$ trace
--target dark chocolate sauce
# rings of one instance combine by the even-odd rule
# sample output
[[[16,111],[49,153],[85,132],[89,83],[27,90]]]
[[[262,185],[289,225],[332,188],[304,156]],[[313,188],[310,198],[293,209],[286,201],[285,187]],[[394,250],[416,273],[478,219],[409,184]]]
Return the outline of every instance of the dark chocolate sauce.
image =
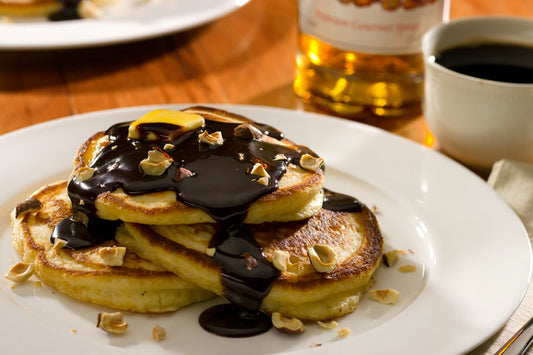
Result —
[[[262,130],[264,134],[276,139],[280,140],[284,138],[284,133],[279,130],[276,128],[266,124],[258,124],[258,127]]]
[[[49,15],[48,19],[52,21],[57,21],[76,20],[81,18],[78,12],[78,7],[81,1],[82,0],[60,0],[62,7],[57,11]]]
[[[211,246],[216,248],[214,259],[222,268],[222,282],[225,287],[224,296],[231,302],[237,304],[246,309],[252,311],[258,309],[263,298],[267,295],[271,288],[272,280],[279,276],[279,272],[264,256],[260,247],[244,225],[230,225],[223,228],[218,232],[211,242]]]
[[[77,220],[73,217],[68,217],[57,224],[53,231],[51,238],[52,244],[56,238],[62,239],[67,242],[66,247],[73,250],[78,250],[94,246],[99,244],[106,240],[110,240],[114,238],[117,222],[105,220],[97,218],[90,218],[87,226],[82,222]]]
[[[128,139],[129,122],[114,125],[106,131],[110,141],[97,155],[90,167],[94,169],[94,176],[84,181],[72,178],[67,188],[74,212],[82,212],[89,216],[90,226],[95,223],[95,200],[99,194],[121,188],[128,194],[136,195],[159,191],[175,191],[178,200],[185,204],[205,210],[221,226],[210,244],[216,251],[213,258],[220,265],[225,296],[231,303],[207,310],[200,318],[200,323],[206,330],[225,336],[249,336],[267,331],[271,326],[269,318],[259,310],[262,299],[267,295],[279,272],[264,256],[260,247],[242,223],[251,204],[260,197],[277,189],[279,180],[285,172],[289,163],[298,164],[302,154],[316,155],[306,147],[300,146],[287,147],[262,141],[258,139],[243,139],[233,135],[237,123],[224,123],[206,119],[205,127],[184,133],[181,127],[170,124],[150,123],[138,125],[141,139]],[[96,245],[102,242],[102,238],[113,239],[114,225],[107,226],[93,233],[71,217],[59,223],[51,238],[52,243],[55,238],[65,239],[69,248],[78,249]],[[141,161],[155,148],[172,158],[173,162],[161,176],[146,175],[139,167]],[[213,146],[198,142],[198,135],[205,130],[209,133],[220,131],[225,142],[221,145]],[[258,177],[250,174],[252,167],[258,162],[262,164],[270,176],[267,186],[257,182]],[[254,124],[262,133],[278,139],[283,138],[283,133],[272,127],[260,124]],[[179,175],[182,168],[191,173],[185,177]],[[285,160],[274,159],[279,154],[285,155]],[[230,313],[232,318],[226,319]]]
[[[357,213],[362,212],[364,206],[360,201],[355,198],[348,195],[343,194],[332,191],[328,189],[323,189],[324,193],[324,198],[322,207],[325,209],[336,212],[346,212]]]
[[[199,322],[204,329],[212,333],[229,337],[247,337],[261,334],[269,330],[272,326],[270,316],[260,311],[250,311],[232,304],[221,304],[207,309],[199,316]]]
[[[261,248],[247,229],[245,225],[239,224],[229,224],[222,227],[210,242],[210,247],[215,247],[214,259],[221,267],[221,281],[224,288],[224,297],[232,303],[219,305],[208,309],[202,313],[199,319],[199,324],[206,330],[222,336],[235,337],[253,336],[268,331],[271,327],[270,317],[259,310],[262,300],[269,292],[273,282],[278,276],[280,272],[264,256]]]

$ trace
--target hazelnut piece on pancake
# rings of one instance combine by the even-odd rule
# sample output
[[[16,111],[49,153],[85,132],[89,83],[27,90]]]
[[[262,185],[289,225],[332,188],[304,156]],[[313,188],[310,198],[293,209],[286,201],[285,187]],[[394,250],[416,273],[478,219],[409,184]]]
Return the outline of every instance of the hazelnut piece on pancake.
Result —
[[[311,263],[316,271],[325,273],[333,271],[337,265],[337,260],[335,252],[332,248],[327,245],[316,244],[308,247],[307,252]]]
[[[148,157],[144,159],[140,162],[140,168],[145,174],[155,176],[159,176],[163,174],[172,163],[173,159],[161,151],[156,149],[148,151]]]
[[[237,126],[234,131],[234,136],[240,139],[259,139],[263,135],[261,131],[257,128],[250,124],[242,124],[238,126]]]
[[[319,157],[314,157],[309,154],[303,154],[300,160],[300,164],[302,168],[307,169],[305,170],[315,171],[319,169],[323,166],[325,160]]]
[[[42,204],[38,199],[34,198],[28,198],[22,202],[18,204],[17,203],[15,215],[17,218],[21,216],[26,213],[36,211],[42,208]]]
[[[208,144],[213,146],[217,146],[222,145],[224,140],[221,132],[217,131],[212,133],[208,133],[207,131],[204,131],[198,135],[199,141],[202,143]]]

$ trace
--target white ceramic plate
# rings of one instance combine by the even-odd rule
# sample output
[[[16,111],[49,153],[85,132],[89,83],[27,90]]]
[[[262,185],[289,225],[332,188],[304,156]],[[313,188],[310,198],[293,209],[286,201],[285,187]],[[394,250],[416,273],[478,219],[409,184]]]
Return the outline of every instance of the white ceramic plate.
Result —
[[[52,49],[80,47],[99,45],[113,44],[150,38],[192,28],[216,19],[236,10],[250,0],[120,0],[115,4],[104,9],[102,16],[96,19],[88,19],[52,22],[44,18],[14,19],[15,23],[0,23],[0,49]]]
[[[326,116],[288,110],[249,106],[219,106],[278,127],[290,138],[313,149],[326,160],[326,186],[331,189],[356,196],[368,205],[377,207],[377,216],[384,235],[386,250],[399,249],[406,251],[395,267],[378,269],[375,288],[394,288],[400,291],[400,301],[394,305],[383,305],[365,298],[355,312],[338,320],[339,328],[350,327],[351,335],[339,339],[336,330],[324,330],[311,323],[300,336],[289,336],[273,330],[260,336],[238,339],[220,337],[204,332],[196,320],[209,303],[198,304],[172,314],[162,315],[125,314],[130,326],[125,336],[110,336],[95,327],[97,314],[106,309],[74,301],[45,287],[36,287],[32,281],[13,288],[7,279],[0,280],[0,312],[3,324],[0,339],[2,354],[25,354],[38,351],[44,354],[70,354],[74,351],[95,354],[263,354],[267,353],[376,354],[458,354],[476,347],[500,328],[519,304],[529,283],[532,261],[530,244],[522,224],[509,207],[480,179],[448,158],[414,143],[371,127]],[[2,175],[0,181],[0,270],[5,270],[17,260],[11,246],[8,214],[15,204],[41,185],[67,177],[77,148],[88,136],[119,121],[133,120],[156,107],[147,106],[84,114],[33,126],[0,137]],[[151,329],[157,323],[167,329],[168,338],[157,344],[151,337]],[[407,264],[417,265],[416,273],[400,273],[396,267]]]

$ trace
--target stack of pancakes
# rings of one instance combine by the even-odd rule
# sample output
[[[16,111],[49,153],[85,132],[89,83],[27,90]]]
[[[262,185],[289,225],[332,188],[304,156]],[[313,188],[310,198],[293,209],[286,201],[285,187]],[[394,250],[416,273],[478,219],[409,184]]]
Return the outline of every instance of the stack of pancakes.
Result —
[[[116,0],[0,0],[0,15],[4,16],[23,17],[28,17],[43,16],[47,17],[51,20],[57,21],[98,17],[100,13],[100,9],[113,3]]]
[[[366,206],[353,198],[324,189],[324,161],[312,151],[287,139],[277,129],[229,112],[205,107],[192,107],[182,111],[156,110],[135,121],[118,124],[89,138],[80,148],[75,159],[75,167],[69,181],[48,185],[31,196],[38,208],[22,208],[12,216],[14,246],[25,262],[34,263],[37,274],[46,283],[72,297],[121,309],[149,312],[170,310],[217,295],[223,296],[239,309],[267,314],[278,313],[303,320],[328,320],[352,312],[356,307],[381,259],[383,241],[376,218]],[[102,255],[113,246],[127,252],[120,266],[102,263]],[[148,293],[161,302],[145,300]]]
[[[61,6],[60,2],[53,0],[0,0],[0,15],[9,16],[45,16],[59,10]]]

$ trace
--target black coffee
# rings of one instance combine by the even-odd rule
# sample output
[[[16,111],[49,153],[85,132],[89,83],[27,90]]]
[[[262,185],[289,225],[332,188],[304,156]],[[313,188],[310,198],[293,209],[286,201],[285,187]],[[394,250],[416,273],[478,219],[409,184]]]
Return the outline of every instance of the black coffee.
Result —
[[[434,57],[436,62],[443,66],[459,73],[479,78],[497,81],[513,83],[533,83],[533,47],[522,46],[513,44],[495,43],[479,43],[474,44],[450,48],[443,51]]]

